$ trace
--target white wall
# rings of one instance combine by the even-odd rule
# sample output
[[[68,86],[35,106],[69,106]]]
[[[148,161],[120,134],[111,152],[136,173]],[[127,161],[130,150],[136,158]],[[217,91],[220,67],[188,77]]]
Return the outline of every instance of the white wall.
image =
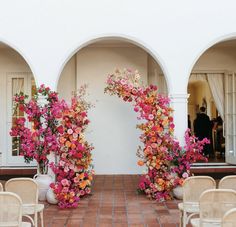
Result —
[[[0,166],[5,162],[7,149],[6,136],[8,136],[9,135],[6,128],[7,118],[7,89],[6,91],[7,85],[7,73],[14,72],[30,72],[30,69],[24,59],[15,51],[9,48],[0,48],[0,108],[1,106],[0,117],[1,121],[0,122]]]
[[[1,2],[0,27],[0,40],[7,43],[19,51],[29,64],[34,74],[38,84],[43,83],[56,90],[58,80],[62,70],[70,57],[80,49],[95,39],[106,37],[118,37],[128,39],[147,49],[160,64],[163,71],[167,78],[169,91],[175,108],[174,114],[176,127],[175,134],[179,139],[183,139],[187,110],[187,90],[188,78],[194,64],[203,52],[209,47],[219,41],[230,38],[236,38],[236,30],[235,25],[236,17],[235,10],[236,4],[235,0],[207,0],[183,0],[179,1],[165,0],[136,1],[132,0],[102,0],[98,1],[66,0],[23,0],[19,1],[10,0]]]
[[[93,151],[93,163],[95,166],[95,172],[98,174],[128,174],[141,173],[143,168],[138,167],[136,153],[137,147],[141,144],[139,140],[140,131],[136,129],[137,120],[137,116],[133,109],[132,105],[121,100],[117,97],[112,97],[104,93],[105,84],[108,74],[113,72],[117,68],[121,69],[128,68],[140,70],[139,71],[145,83],[147,83],[147,53],[140,48],[130,47],[87,47],[78,52],[76,56],[77,62],[77,87],[87,82],[89,86],[88,91],[90,95],[88,98],[96,107],[90,110],[89,115],[91,122],[87,135],[88,142],[92,142],[95,147]],[[59,88],[68,87],[67,83],[72,84],[75,79],[64,74],[59,83]],[[69,64],[65,66],[69,68]]]

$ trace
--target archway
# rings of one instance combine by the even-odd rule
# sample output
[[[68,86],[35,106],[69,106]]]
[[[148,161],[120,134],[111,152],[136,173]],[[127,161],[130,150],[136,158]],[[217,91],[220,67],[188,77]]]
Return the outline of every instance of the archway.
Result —
[[[189,81],[188,92],[190,95],[188,107],[188,110],[192,124],[192,130],[193,128],[193,123],[200,106],[206,106],[206,112],[212,121],[211,124],[212,128],[210,129],[212,144],[210,151],[211,157],[209,162],[219,162],[236,163],[235,153],[236,147],[236,130],[235,126],[236,118],[235,112],[236,98],[235,92],[236,82],[235,74],[236,70],[235,64],[236,56],[235,52],[236,48],[236,40],[232,39],[217,43],[204,52],[195,64],[192,71]]]
[[[90,112],[91,126],[88,135],[88,140],[94,143],[95,149],[93,154],[96,174],[132,174],[141,173],[141,169],[137,166],[136,151],[139,141],[139,133],[135,126],[137,122],[136,115],[130,106],[115,98],[103,94],[106,80],[108,73],[113,72],[115,68],[128,68],[137,69],[143,77],[144,83],[153,83],[160,87],[160,92],[167,94],[167,88],[164,74],[161,68],[151,55],[137,45],[130,41],[118,38],[105,38],[88,45],[78,51],[68,62],[63,70],[59,80],[57,89],[61,97],[69,101],[72,92],[81,85],[85,83],[89,84],[90,99],[95,104],[95,108]]]
[[[26,164],[23,157],[19,155],[19,147],[16,138],[10,136],[9,132],[17,116],[22,116],[23,113],[19,110],[13,112],[13,96],[21,91],[27,94],[32,95],[34,92],[36,86],[34,77],[30,68],[28,64],[22,56],[17,51],[6,44],[0,41],[0,103],[2,111],[0,113],[0,120],[1,118],[0,127],[0,165],[5,167],[26,166],[36,166],[35,162],[28,164]]]

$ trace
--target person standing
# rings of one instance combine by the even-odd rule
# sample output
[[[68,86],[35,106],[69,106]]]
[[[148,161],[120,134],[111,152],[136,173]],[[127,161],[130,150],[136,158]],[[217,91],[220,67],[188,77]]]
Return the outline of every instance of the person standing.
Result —
[[[191,124],[190,115],[188,113],[188,127],[191,131]]]
[[[200,109],[200,113],[198,113],[196,118],[194,121],[194,132],[195,136],[199,138],[199,140],[201,140],[205,138],[209,139],[211,142],[211,135],[212,125],[209,116],[205,113],[206,109],[205,107],[201,107]],[[206,156],[212,156],[211,151],[211,149],[210,144],[206,144],[203,149],[203,154]]]

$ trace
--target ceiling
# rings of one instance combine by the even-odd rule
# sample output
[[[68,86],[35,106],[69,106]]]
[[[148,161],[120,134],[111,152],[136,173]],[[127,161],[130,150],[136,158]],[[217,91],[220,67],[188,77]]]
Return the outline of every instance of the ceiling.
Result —
[[[218,43],[212,47],[218,47],[223,48],[221,47],[225,48],[223,47],[228,48],[236,48],[236,39],[232,39],[234,40],[228,40]]]
[[[89,45],[89,47],[137,47],[137,45],[131,43],[131,42],[123,40],[113,39],[111,38],[109,39],[96,41],[96,42]]]

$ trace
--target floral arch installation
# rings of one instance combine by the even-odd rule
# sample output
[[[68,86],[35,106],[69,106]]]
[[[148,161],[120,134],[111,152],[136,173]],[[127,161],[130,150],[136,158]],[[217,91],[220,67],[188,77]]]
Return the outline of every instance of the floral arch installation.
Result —
[[[77,207],[81,197],[91,193],[91,183],[93,178],[92,159],[91,151],[95,148],[85,139],[85,131],[89,122],[87,115],[88,110],[91,108],[91,104],[85,100],[86,89],[86,85],[81,87],[78,92],[72,98],[71,105],[66,104],[64,100],[60,100],[57,93],[50,90],[51,89],[42,85],[36,90],[36,94],[29,101],[27,95],[20,93],[15,96],[15,111],[21,111],[25,113],[26,117],[21,117],[14,120],[14,125],[9,134],[17,139],[19,145],[20,155],[24,156],[27,163],[35,159],[38,163],[40,173],[43,174],[47,173],[47,167],[50,166],[56,175],[56,181],[50,185],[53,190],[58,201],[59,207],[64,208]],[[144,147],[139,146],[137,154],[140,159],[137,163],[141,166],[146,164],[147,172],[141,176],[138,189],[146,194],[149,198],[153,198],[158,201],[168,200],[172,198],[171,192],[174,187],[181,185],[184,179],[190,175],[190,164],[199,160],[205,160],[201,153],[205,143],[208,143],[207,139],[199,141],[187,131],[185,136],[186,142],[185,146],[181,147],[178,142],[173,136],[174,127],[172,114],[173,110],[169,107],[169,99],[162,95],[158,94],[156,86],[151,85],[144,87],[140,81],[140,76],[137,71],[133,72],[129,70],[125,70],[121,72],[117,70],[115,73],[108,76],[105,92],[111,95],[116,95],[124,100],[133,104],[135,111],[139,113],[138,119],[146,122],[136,125],[142,132],[140,139],[143,143]],[[58,159],[49,164],[48,156],[50,153],[54,153]],[[27,122],[32,123],[32,127],[27,127]],[[39,101],[43,99],[43,104]]]
[[[190,174],[190,164],[199,160],[206,160],[202,154],[203,145],[210,142],[205,139],[200,141],[195,137],[190,135],[190,133],[187,129],[185,136],[186,145],[183,147],[180,146],[178,141],[173,137],[174,127],[173,118],[172,116],[173,110],[170,106],[170,99],[158,93],[157,85],[144,86],[141,82],[141,77],[137,71],[134,71],[125,69],[124,71],[117,70],[112,74],[109,75],[107,81],[107,86],[104,92],[111,95],[115,95],[127,102],[132,103],[135,112],[139,113],[138,119],[146,122],[136,125],[142,132],[140,139],[144,146],[143,149],[140,145],[137,152],[137,155],[140,159],[138,165],[146,165],[146,173],[141,176],[138,187],[138,190],[145,193],[150,198],[160,201],[168,200],[172,198],[172,189],[177,186],[182,184],[185,178],[187,178]]]

